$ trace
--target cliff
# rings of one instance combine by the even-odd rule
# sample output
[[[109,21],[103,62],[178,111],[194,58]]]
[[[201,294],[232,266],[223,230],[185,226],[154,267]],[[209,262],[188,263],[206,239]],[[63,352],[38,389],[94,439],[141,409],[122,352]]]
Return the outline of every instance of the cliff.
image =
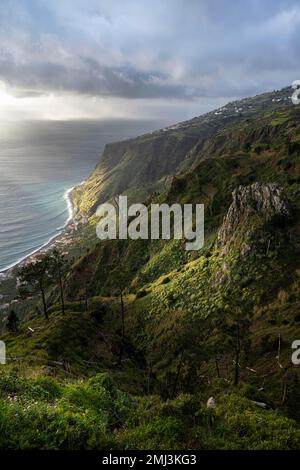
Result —
[[[227,106],[193,119],[137,138],[122,142],[107,145],[99,163],[93,172],[84,184],[74,190],[72,195],[74,203],[76,215],[79,219],[82,215],[92,215],[98,205],[108,200],[114,195],[126,193],[134,201],[142,202],[149,194],[166,189],[172,175],[190,170],[202,159],[214,157],[225,151],[241,148],[241,143],[246,148],[255,141],[264,141],[264,145],[271,141],[277,118],[283,122],[286,118],[285,113],[295,108],[290,99],[290,89],[285,89],[279,92],[270,93],[228,104]],[[232,149],[227,149],[230,141]],[[269,128],[264,127],[267,121]]]
[[[4,410],[11,407],[10,394],[25,396],[29,387],[36,387],[37,401],[31,405],[38,418],[33,422],[41,425],[46,400],[59,406],[67,415],[64,436],[73,435],[73,419],[84,419],[83,435],[90,437],[84,446],[118,448],[151,448],[154,442],[163,449],[178,448],[184,442],[185,448],[294,449],[300,446],[299,368],[291,362],[291,344],[300,334],[300,111],[289,100],[289,89],[234,103],[194,120],[132,140],[107,146],[101,161],[89,179],[73,193],[79,219],[84,215],[92,215],[98,204],[121,192],[146,203],[203,203],[205,207],[205,246],[197,252],[185,252],[183,240],[116,240],[101,242],[96,238],[93,223],[80,225],[68,256],[72,264],[64,283],[66,311],[62,316],[58,290],[48,294],[49,319],[46,323],[32,308],[39,305],[39,299],[31,298],[26,322],[21,324],[18,333],[4,336],[11,358],[25,358],[26,367],[31,366],[29,378],[42,370],[52,376],[72,378],[72,383],[57,386],[43,382],[16,380],[15,375],[0,382]],[[206,405],[208,397],[214,397],[216,418],[214,427],[209,426]],[[66,446],[65,441],[56,442],[62,427],[61,410],[58,424],[51,435],[51,447]],[[104,415],[103,427],[110,440],[100,440],[98,427],[93,427]],[[28,418],[20,432],[21,437],[32,425]],[[36,425],[28,442],[29,447],[36,438]],[[264,402],[269,410],[257,409],[257,402]],[[12,415],[7,415],[4,428],[8,430]],[[95,433],[95,440],[90,444],[91,428]],[[112,377],[121,389],[116,391]],[[95,410],[97,414],[94,419],[89,410]],[[12,363],[13,375],[18,364]]]

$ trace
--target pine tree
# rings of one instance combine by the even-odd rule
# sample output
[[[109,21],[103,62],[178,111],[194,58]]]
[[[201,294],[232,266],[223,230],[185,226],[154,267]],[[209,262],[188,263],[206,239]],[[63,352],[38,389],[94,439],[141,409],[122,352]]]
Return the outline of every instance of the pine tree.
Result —
[[[17,333],[19,324],[19,320],[18,316],[14,310],[11,310],[9,314],[8,314],[6,326],[7,330],[11,332],[12,333]]]
[[[60,295],[61,303],[62,314],[65,315],[65,297],[64,293],[65,281],[69,266],[69,264],[64,256],[59,251],[55,249],[50,255],[51,270],[51,274],[53,278],[53,281],[58,283],[60,291]]]
[[[49,286],[53,283],[53,279],[51,275],[51,260],[48,254],[44,256],[44,257],[36,261],[21,268],[18,273],[19,278],[21,285],[19,289],[21,294],[30,295],[38,293],[41,295],[45,319],[48,319],[48,310],[46,296],[46,291]]]

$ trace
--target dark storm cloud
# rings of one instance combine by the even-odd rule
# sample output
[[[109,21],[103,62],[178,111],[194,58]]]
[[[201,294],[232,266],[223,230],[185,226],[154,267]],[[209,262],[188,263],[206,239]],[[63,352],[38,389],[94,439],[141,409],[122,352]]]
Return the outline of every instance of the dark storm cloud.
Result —
[[[133,0],[106,0],[102,1],[64,0],[2,0],[0,6],[0,79],[8,85],[16,96],[32,96],[48,93],[74,93],[93,96],[152,99],[156,98],[189,100],[201,97],[218,97],[243,96],[267,89],[282,87],[300,77],[298,54],[300,35],[300,7],[297,0],[262,0],[167,0],[163,1]]]
[[[80,58],[80,66],[76,66],[48,62],[28,63],[16,63],[10,57],[0,58],[0,77],[13,89],[16,96],[31,96],[53,92],[77,93],[85,95],[100,96],[110,96],[128,98],[178,98],[189,99],[194,92],[192,88],[179,84],[167,84],[168,76],[158,72],[144,72],[128,67],[114,67],[102,66],[92,59],[86,58]]]

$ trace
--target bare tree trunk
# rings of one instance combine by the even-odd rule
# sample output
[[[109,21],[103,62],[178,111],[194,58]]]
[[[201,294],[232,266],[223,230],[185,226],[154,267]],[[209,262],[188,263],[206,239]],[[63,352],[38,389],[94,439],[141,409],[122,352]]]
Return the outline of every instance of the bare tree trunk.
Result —
[[[148,370],[147,385],[147,393],[149,396],[150,392],[150,385],[152,373],[152,365],[150,362]]]
[[[285,403],[287,392],[287,385],[288,387],[286,380],[283,386],[283,393],[281,402],[281,406],[283,406]]]
[[[235,386],[238,385],[239,381],[239,367],[240,349],[240,327],[238,323],[237,330],[237,339],[235,357],[235,369],[234,384]]]
[[[119,359],[118,364],[120,365],[122,361],[123,354],[125,347],[125,311],[124,307],[123,294],[121,290],[120,301],[121,299],[121,313],[122,331],[121,346],[119,355]]]
[[[278,365],[282,370],[283,366],[280,361],[281,349],[281,333],[279,333],[278,340],[278,351],[276,359],[277,359]]]
[[[229,378],[229,369],[228,364],[228,360],[226,357],[226,373],[227,381]]]
[[[43,286],[43,285],[40,281],[40,289],[42,297],[43,308],[45,319],[48,320],[49,316],[48,318],[48,313],[46,299],[45,292]]]
[[[85,311],[88,312],[88,294],[87,283],[85,286]]]
[[[60,290],[61,302],[62,314],[65,315],[65,306],[64,297],[63,282],[60,264],[60,262],[58,259],[57,265],[59,278]]]
[[[217,373],[217,377],[219,378],[221,377],[220,372],[218,359],[216,356],[215,361],[216,369]]]
[[[175,395],[178,383],[181,370],[183,360],[184,352],[185,351],[182,351],[180,359],[177,370],[177,372],[173,388],[172,395],[172,400],[175,396]]]

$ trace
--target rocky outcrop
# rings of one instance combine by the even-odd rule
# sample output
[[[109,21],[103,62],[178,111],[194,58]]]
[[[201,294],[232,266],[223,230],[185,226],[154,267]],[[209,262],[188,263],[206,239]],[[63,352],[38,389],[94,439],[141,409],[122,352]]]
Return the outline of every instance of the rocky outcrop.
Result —
[[[234,238],[237,229],[243,224],[246,226],[251,218],[257,216],[265,222],[269,222],[276,218],[289,218],[291,215],[291,208],[287,197],[283,189],[275,184],[263,184],[257,182],[248,186],[240,186],[232,192],[233,201],[224,219],[217,238],[217,242],[219,246],[224,246]]]

